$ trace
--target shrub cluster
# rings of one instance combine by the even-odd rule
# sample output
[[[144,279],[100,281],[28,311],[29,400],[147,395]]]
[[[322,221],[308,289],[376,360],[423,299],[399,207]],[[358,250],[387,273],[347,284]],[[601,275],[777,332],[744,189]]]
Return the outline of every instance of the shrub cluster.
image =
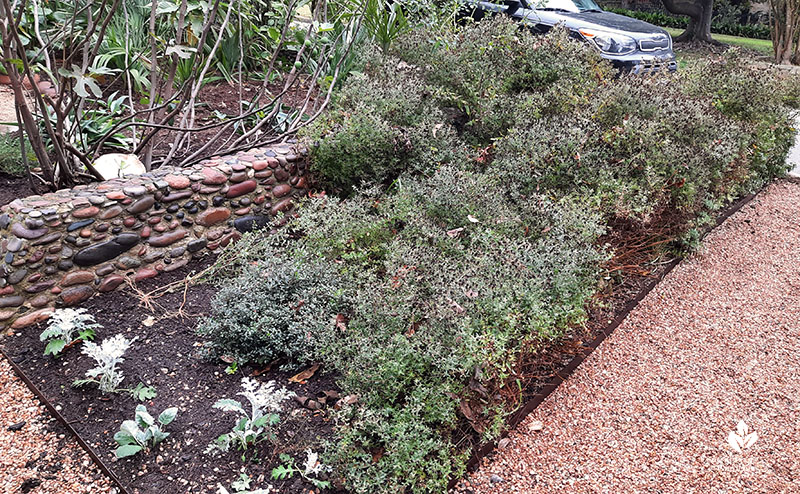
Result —
[[[223,284],[213,300],[211,315],[202,321],[196,331],[211,342],[208,348],[214,356],[228,358],[237,362],[267,363],[280,357],[285,357],[297,362],[305,362],[315,359],[316,341],[330,321],[331,313],[336,314],[338,282],[326,265],[313,264],[312,259],[303,262],[277,257],[268,250],[259,252],[264,255],[263,260],[244,266],[238,274]],[[268,244],[258,244],[263,248]]]
[[[0,137],[0,172],[15,176],[23,176],[26,172],[22,155],[19,139],[8,134],[2,134]],[[28,150],[28,160],[32,162],[32,166],[35,166],[36,157]]]
[[[678,212],[687,231],[696,217],[782,173],[792,134],[787,104],[796,100],[788,82],[755,72],[731,54],[677,75],[648,78],[617,78],[592,49],[557,32],[537,38],[502,19],[449,32],[415,31],[397,41],[387,55],[373,53],[361,76],[349,78],[326,118],[315,123],[306,135],[322,185],[347,197],[309,198],[286,228],[268,239],[258,233],[248,235],[234,259],[223,258],[224,281],[211,317],[200,327],[216,351],[244,361],[261,361],[281,355],[300,361],[316,358],[338,373],[343,390],[360,398],[337,413],[337,436],[327,453],[347,489],[357,493],[444,492],[448,479],[463,472],[468,451],[454,439],[459,424],[468,423],[485,438],[497,435],[505,414],[490,392],[509,379],[519,352],[551,342],[585,320],[585,309],[602,280],[602,266],[610,254],[597,240],[617,218],[645,225],[661,209]]]
[[[519,26],[509,21],[479,24],[468,30],[454,32],[419,29],[396,41],[387,55],[373,49],[364,56],[363,75],[350,77],[327,114],[313,124],[304,136],[312,149],[314,169],[329,190],[348,193],[365,182],[389,184],[403,172],[427,173],[442,164],[464,162],[471,146],[489,142],[513,127],[520,109],[536,115],[562,113],[578,102],[584,101],[597,81],[608,77],[610,68],[596,53],[570,40],[563,31],[547,37],[520,36]]]

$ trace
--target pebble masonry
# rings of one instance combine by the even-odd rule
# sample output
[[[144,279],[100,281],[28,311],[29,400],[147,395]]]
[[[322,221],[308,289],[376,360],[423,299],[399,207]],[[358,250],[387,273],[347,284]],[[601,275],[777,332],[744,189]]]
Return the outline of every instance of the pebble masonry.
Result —
[[[306,151],[289,144],[262,149],[253,149],[233,156],[215,157],[188,168],[162,167],[140,176],[105,181],[16,200],[0,209],[0,256],[2,260],[0,283],[0,324],[11,329],[22,328],[46,319],[55,307],[76,305],[98,292],[111,291],[124,284],[126,276],[138,281],[180,268],[192,258],[220,250],[246,232],[265,225],[278,214],[292,210],[295,200],[306,193]]]

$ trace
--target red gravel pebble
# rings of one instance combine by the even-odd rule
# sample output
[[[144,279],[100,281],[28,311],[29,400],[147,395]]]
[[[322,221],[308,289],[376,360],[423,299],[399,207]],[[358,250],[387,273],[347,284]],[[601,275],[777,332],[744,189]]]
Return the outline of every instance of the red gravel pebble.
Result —
[[[111,486],[109,480],[102,475],[86,454],[77,444],[72,437],[62,432],[55,421],[13,372],[10,365],[0,357],[0,394],[3,398],[3,404],[0,410],[0,492],[6,493],[29,492],[36,494],[96,494],[116,492]],[[7,428],[16,424],[21,428],[15,431]],[[22,490],[24,484],[30,491]]]
[[[775,183],[707,237],[700,252],[678,266],[640,304],[623,323],[546,401],[519,425],[506,448],[498,451],[456,489],[460,492],[491,493],[779,493],[800,492],[800,244],[800,184],[782,181]],[[738,453],[728,444],[727,437],[741,419],[760,436],[750,448]]]

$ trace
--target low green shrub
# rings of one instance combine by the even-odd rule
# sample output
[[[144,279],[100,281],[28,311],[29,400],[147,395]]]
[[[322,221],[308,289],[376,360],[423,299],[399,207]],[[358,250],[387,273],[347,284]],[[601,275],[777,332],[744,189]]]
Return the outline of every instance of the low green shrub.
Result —
[[[395,45],[394,52],[406,62],[421,68],[438,105],[451,115],[456,111],[463,124],[463,138],[470,144],[485,145],[506,133],[515,123],[518,108],[531,108],[540,115],[565,112],[575,104],[583,101],[596,85],[610,77],[610,67],[595,50],[570,38],[565,30],[555,30],[547,36],[537,36],[527,30],[521,30],[519,24],[503,17],[480,23],[456,32],[442,32],[429,29],[420,29],[399,40]]]
[[[239,363],[267,363],[279,357],[285,357],[297,362],[306,362],[319,357],[315,353],[320,336],[337,312],[338,283],[327,267],[309,262],[295,262],[261,251],[265,256],[262,261],[245,266],[238,275],[224,283],[213,299],[211,315],[202,320],[197,329],[199,335],[208,340],[208,350],[216,357],[224,356]]]
[[[326,115],[313,123],[303,136],[312,151],[312,163],[322,185],[331,191],[348,193],[361,184],[390,183],[404,171],[427,174],[442,164],[464,162],[471,146],[486,146],[513,127],[521,111],[536,116],[564,113],[577,104],[584,103],[598,83],[608,80],[612,69],[593,49],[570,38],[560,30],[548,36],[534,36],[506,18],[488,23],[481,23],[462,31],[450,32],[427,28],[414,31],[395,42],[387,56],[372,50],[364,65],[364,76],[350,78]]]
[[[22,157],[22,154],[18,138],[13,137],[7,134],[0,134],[0,172],[16,176],[23,176],[26,172]],[[35,163],[35,157],[32,152],[28,152],[28,160]]]
[[[338,439],[331,459],[353,492],[394,492],[407,488],[414,492],[443,492],[450,476],[462,472],[465,453],[447,439],[459,422],[459,400],[468,396],[463,384],[481,368],[482,382],[503,381],[510,373],[509,361],[524,342],[552,340],[585,318],[585,302],[594,292],[598,268],[605,255],[593,247],[601,230],[596,217],[567,202],[557,203],[537,195],[525,204],[511,205],[505,199],[501,184],[489,175],[444,166],[425,180],[402,175],[390,196],[357,195],[344,202],[333,199],[312,201],[301,208],[302,214],[291,227],[306,234],[291,247],[289,256],[335,266],[354,292],[345,329],[336,330],[338,336],[326,339],[325,362],[341,373],[340,386],[359,397],[359,405],[342,411]],[[480,425],[498,420],[489,407],[476,411]],[[363,461],[375,451],[382,451],[381,461]]]
[[[689,217],[703,210],[706,199],[720,197],[737,197],[783,171],[783,161],[791,141],[786,113],[775,113],[770,119],[780,118],[778,125],[739,120],[743,109],[720,104],[721,99],[697,98],[684,94],[680,78],[639,78],[599,89],[590,104],[558,119],[534,120],[518,127],[498,144],[497,156],[490,167],[505,180],[513,194],[523,197],[535,190],[548,190],[563,196],[575,196],[594,204],[606,217],[631,219],[644,223],[655,213],[670,207]]]
[[[457,161],[465,158],[466,153],[456,140],[454,130],[446,123],[442,111],[435,106],[431,94],[426,91],[425,83],[413,68],[398,69],[401,60],[383,56],[374,51],[369,52],[383,63],[366,65],[364,74],[350,77],[335,102],[332,109],[315,122],[306,134],[313,155],[314,171],[319,174],[321,181],[332,190],[346,194],[363,183],[381,183],[388,186],[403,170],[412,169],[423,173],[434,169],[442,163]]]

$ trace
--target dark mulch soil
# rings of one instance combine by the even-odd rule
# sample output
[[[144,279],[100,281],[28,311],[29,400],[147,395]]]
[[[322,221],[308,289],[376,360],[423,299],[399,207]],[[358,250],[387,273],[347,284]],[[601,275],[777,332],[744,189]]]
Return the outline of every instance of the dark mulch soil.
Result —
[[[239,104],[241,100],[250,101],[264,82],[260,80],[243,80],[241,91],[238,85],[231,85],[224,81],[206,84],[198,95],[198,104],[195,110],[197,127],[207,126],[219,122],[219,114],[231,117],[239,115]],[[175,155],[171,164],[175,164],[209,142],[214,141],[205,153],[209,153],[221,145],[230,146],[240,134],[232,128],[217,136],[220,127],[193,132],[188,147],[179,150]],[[299,81],[283,97],[283,104],[293,108],[302,108],[308,88],[308,81]],[[154,158],[158,159],[168,154],[174,141],[175,132],[162,131],[155,139]],[[283,82],[273,82],[267,86],[271,94],[277,94],[283,89]],[[264,96],[261,100],[262,105],[269,103],[271,98]],[[269,127],[263,127],[268,135],[274,131]],[[310,104],[314,102],[313,95]]]
[[[289,453],[301,466],[307,447],[319,451],[321,442],[331,436],[329,409],[311,411],[293,400],[286,401],[275,444],[265,441],[246,453],[259,460],[244,462],[236,451],[214,457],[203,453],[209,443],[231,429],[237,419],[234,413],[212,409],[213,403],[222,398],[245,399],[237,395],[242,377],[252,374],[255,369],[244,368],[229,376],[224,362],[210,362],[201,355],[202,347],[194,333],[198,318],[208,312],[215,289],[206,283],[187,287],[179,282],[173,291],[154,300],[155,310],[151,312],[141,305],[135,293],[128,289],[93,298],[83,305],[103,327],[98,333],[97,341],[121,333],[138,339],[128,351],[121,367],[125,376],[124,386],[134,387],[140,381],[157,388],[158,396],[145,404],[153,416],[169,406],[178,406],[180,410],[176,420],[166,429],[172,435],[154,451],[121,460],[115,460],[113,436],[123,420],[132,419],[137,402],[125,394],[103,396],[93,387],[73,388],[69,385],[93,366],[93,361],[73,347],[58,359],[42,356],[43,346],[38,337],[43,326],[29,328],[3,341],[4,349],[106,463],[120,480],[134,493],[216,492],[218,483],[229,488],[243,470],[254,480],[252,488],[271,484],[283,493],[308,492],[311,486],[297,477],[282,481],[271,480],[270,473],[279,463],[278,454]],[[272,380],[302,396],[316,396],[323,391],[336,390],[333,376],[320,370],[304,384],[291,383],[287,379],[303,369],[275,367],[257,376],[258,381]],[[206,261],[194,263],[176,272],[163,274],[138,286],[144,292],[181,280],[192,271],[198,271],[207,265]],[[141,323],[150,315],[157,321],[150,328]]]
[[[6,205],[15,199],[30,196],[37,193],[31,188],[29,180],[25,177],[19,177],[0,172],[0,206]]]

